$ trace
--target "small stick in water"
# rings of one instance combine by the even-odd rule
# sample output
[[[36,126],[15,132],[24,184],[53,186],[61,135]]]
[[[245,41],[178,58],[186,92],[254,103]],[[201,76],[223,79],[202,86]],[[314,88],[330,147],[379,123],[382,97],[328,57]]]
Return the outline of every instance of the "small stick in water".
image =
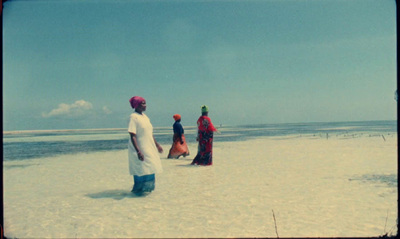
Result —
[[[386,232],[386,228],[388,216],[388,212],[387,210],[387,215],[385,223],[384,232],[385,233]],[[382,134],[382,136],[383,136],[383,135]],[[387,236],[387,233],[386,234]]]
[[[275,225],[275,229],[277,236],[278,239],[279,237],[277,229],[276,220],[275,215],[273,209],[272,211]]]

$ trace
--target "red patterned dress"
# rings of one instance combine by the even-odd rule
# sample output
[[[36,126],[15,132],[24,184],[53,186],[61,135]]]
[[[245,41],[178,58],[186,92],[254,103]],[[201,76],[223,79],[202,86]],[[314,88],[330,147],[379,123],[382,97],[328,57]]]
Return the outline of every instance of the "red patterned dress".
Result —
[[[196,156],[191,164],[194,165],[194,164],[199,165],[212,165],[212,153],[213,133],[218,130],[216,130],[216,129],[213,125],[210,118],[207,116],[202,116],[198,119],[197,123],[198,127],[198,141],[199,143],[198,148],[198,152]]]

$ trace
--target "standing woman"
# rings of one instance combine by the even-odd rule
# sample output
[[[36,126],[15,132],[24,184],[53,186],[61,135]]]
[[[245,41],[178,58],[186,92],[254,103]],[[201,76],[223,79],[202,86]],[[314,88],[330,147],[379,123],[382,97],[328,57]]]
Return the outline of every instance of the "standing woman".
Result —
[[[212,165],[212,150],[213,136],[213,132],[216,132],[217,130],[213,125],[210,118],[208,117],[208,113],[209,111],[207,106],[203,105],[201,108],[202,116],[198,119],[197,123],[198,127],[198,132],[197,141],[199,142],[198,147],[198,152],[191,164],[194,165]]]
[[[134,178],[134,184],[132,192],[138,195],[142,195],[146,193],[149,193],[155,189],[155,173],[162,173],[162,167],[160,157],[158,153],[162,153],[163,151],[162,147],[158,144],[153,135],[153,127],[148,117],[143,113],[146,109],[146,102],[144,98],[138,96],[134,96],[129,100],[131,105],[135,112],[130,115],[130,120],[128,130],[130,137],[128,146],[129,166],[130,173]]]
[[[173,139],[173,143],[169,152],[168,157],[169,158],[178,158],[181,156],[185,157],[190,154],[189,153],[188,147],[185,138],[184,134],[184,130],[180,122],[181,122],[181,116],[178,114],[176,114],[172,117],[175,119],[175,123],[173,125],[173,133],[174,131]]]

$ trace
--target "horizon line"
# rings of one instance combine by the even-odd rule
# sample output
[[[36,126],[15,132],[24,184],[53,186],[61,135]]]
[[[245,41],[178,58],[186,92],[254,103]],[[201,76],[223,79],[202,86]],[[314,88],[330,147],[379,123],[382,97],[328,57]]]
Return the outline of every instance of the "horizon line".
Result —
[[[126,130],[127,128],[123,127],[125,128],[97,128],[75,129],[53,129],[23,130],[3,130],[2,133],[4,135],[24,133],[30,133],[51,132],[66,132],[83,131],[87,130],[88,131],[105,131],[122,130]],[[276,123],[264,123],[246,124],[228,125],[218,124],[214,124],[216,128],[223,127],[233,127],[253,125],[273,125],[296,124],[301,124],[324,123],[347,123],[364,122],[368,122],[391,121],[397,121],[397,119],[393,120],[366,120],[344,121],[324,121],[302,122],[298,122]],[[152,128],[156,129],[169,129],[172,127],[168,126],[157,126]],[[195,128],[198,126],[185,126],[185,128]]]

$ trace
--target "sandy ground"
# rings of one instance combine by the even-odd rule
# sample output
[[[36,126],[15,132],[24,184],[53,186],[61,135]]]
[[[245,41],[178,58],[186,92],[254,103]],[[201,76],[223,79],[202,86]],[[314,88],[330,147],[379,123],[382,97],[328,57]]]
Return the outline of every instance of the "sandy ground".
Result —
[[[397,234],[397,204],[397,134],[384,136],[363,134],[358,136],[333,136],[328,138],[317,136],[297,136],[261,138],[239,142],[214,142],[214,165],[207,167],[189,165],[196,153],[197,145],[190,144],[191,155],[185,159],[166,159],[170,145],[163,145],[164,152],[161,156],[164,172],[156,176],[156,190],[147,197],[135,197],[130,192],[133,182],[128,172],[127,150],[70,155],[21,161],[5,161],[3,166],[5,236],[23,238],[104,238],[185,237],[318,237],[354,237],[377,236],[387,233]]]

